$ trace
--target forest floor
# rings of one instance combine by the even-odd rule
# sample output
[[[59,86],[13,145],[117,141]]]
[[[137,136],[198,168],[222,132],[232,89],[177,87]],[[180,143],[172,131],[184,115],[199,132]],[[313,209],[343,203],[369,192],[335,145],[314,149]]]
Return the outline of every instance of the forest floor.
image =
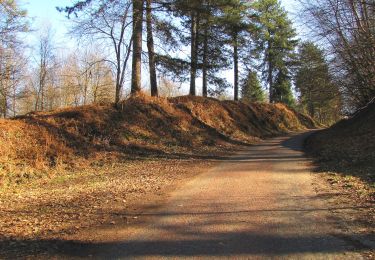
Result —
[[[157,258],[172,257],[213,257],[262,258],[275,257],[317,259],[359,259],[363,257],[370,259],[374,256],[374,209],[371,202],[357,199],[341,186],[332,186],[321,175],[313,172],[314,166],[302,153],[302,141],[306,135],[295,135],[270,139],[253,146],[237,146],[236,151],[218,152],[215,156],[198,159],[179,159],[137,160],[68,176],[22,185],[15,190],[9,189],[0,194],[1,228],[0,257],[10,258],[23,257],[50,258],[108,257],[112,258],[131,257],[152,257]]]
[[[134,159],[136,160],[117,163],[109,166],[92,168],[87,170],[50,178],[37,179],[26,183],[10,186],[0,191],[0,256],[21,256],[28,255],[45,250],[42,243],[29,243],[29,241],[42,240],[52,240],[70,236],[84,229],[126,224],[130,224],[137,219],[137,214],[141,214],[144,205],[150,203],[159,204],[166,199],[168,193],[174,190],[182,183],[208,169],[213,165],[212,161],[188,159],[160,159],[156,160],[148,159]],[[134,213],[133,217],[128,217],[128,211]]]

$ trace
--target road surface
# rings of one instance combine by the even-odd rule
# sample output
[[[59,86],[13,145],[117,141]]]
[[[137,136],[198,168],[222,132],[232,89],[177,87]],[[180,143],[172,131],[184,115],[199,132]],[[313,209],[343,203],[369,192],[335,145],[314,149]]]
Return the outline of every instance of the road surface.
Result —
[[[95,258],[117,259],[126,258],[140,258],[163,259],[169,258],[256,259],[361,259],[362,257],[348,241],[337,236],[334,221],[329,216],[330,209],[324,196],[317,195],[313,185],[315,176],[311,173],[312,169],[310,160],[306,158],[301,149],[306,134],[297,134],[287,137],[281,137],[268,140],[258,145],[251,146],[232,157],[222,158],[220,163],[208,172],[197,177],[170,195],[167,203],[161,207],[146,210],[142,215],[137,217],[136,223],[123,228],[115,227],[101,232],[93,236],[94,243],[65,245],[59,256],[69,258],[91,256]]]

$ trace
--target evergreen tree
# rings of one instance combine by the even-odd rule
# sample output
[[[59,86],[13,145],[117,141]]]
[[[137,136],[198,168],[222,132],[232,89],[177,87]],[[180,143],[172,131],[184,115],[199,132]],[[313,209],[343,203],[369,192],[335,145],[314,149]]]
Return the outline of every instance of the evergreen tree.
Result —
[[[226,45],[228,38],[222,23],[221,11],[222,1],[218,1],[204,0],[205,8],[204,16],[202,18],[202,24],[200,34],[201,39],[199,47],[201,70],[202,68],[202,95],[207,96],[209,92],[212,95],[220,95],[230,84],[223,78],[217,75],[221,70],[229,68],[231,64],[229,58],[230,52]],[[209,85],[217,87],[215,88],[209,88]]]
[[[230,62],[228,57],[230,54],[226,44],[230,42],[222,22],[222,9],[227,1],[223,0],[216,1],[208,0],[198,1],[176,0],[165,1],[163,6],[166,12],[161,16],[156,24],[156,28],[159,39],[163,44],[164,49],[169,48],[172,53],[186,46],[190,46],[190,53],[189,57],[173,56],[168,53],[157,55],[157,64],[163,75],[175,78],[180,81],[185,81],[190,80],[190,95],[196,95],[196,88],[195,83],[198,76],[202,75],[202,96],[219,94],[230,85],[218,72],[230,67]]]
[[[153,0],[146,0],[146,17],[147,39],[148,56],[149,60],[149,68],[151,91],[151,96],[158,96],[158,89],[157,82],[155,54],[154,40],[153,31],[153,20],[154,22],[153,15]]]
[[[251,102],[263,102],[266,100],[266,96],[263,90],[257,74],[255,71],[250,71],[247,76],[245,80],[244,79],[242,83],[241,94],[242,98],[240,98],[244,101]]]
[[[248,12],[250,7],[247,3],[247,1],[239,0],[228,0],[224,6],[223,4],[223,10],[224,16],[222,21],[226,29],[227,33],[229,37],[229,44],[232,48],[233,59],[234,73],[234,100],[238,100],[239,96],[239,73],[240,55],[241,49],[245,46],[249,44],[250,40],[246,37],[249,27]]]
[[[253,5],[255,12],[254,16],[256,20],[258,28],[255,34],[259,51],[263,58],[262,66],[264,70],[263,75],[269,87],[269,102],[283,102],[292,105],[293,103],[293,97],[291,89],[291,69],[293,64],[294,52],[298,42],[295,39],[296,35],[295,31],[292,27],[292,22],[288,19],[286,11],[281,6],[280,2],[277,0],[258,0]]]
[[[141,74],[142,52],[142,40],[143,26],[144,0],[132,0],[133,6],[133,28],[132,32],[133,48],[132,70],[131,93],[135,94],[141,91]]]
[[[328,65],[324,58],[324,53],[314,44],[310,42],[305,42],[300,45],[298,57],[299,62],[295,78],[295,82],[296,88],[299,93],[299,101],[301,109],[312,117],[325,124],[329,124],[338,120],[340,115],[340,94],[338,88],[334,83],[328,69]]]

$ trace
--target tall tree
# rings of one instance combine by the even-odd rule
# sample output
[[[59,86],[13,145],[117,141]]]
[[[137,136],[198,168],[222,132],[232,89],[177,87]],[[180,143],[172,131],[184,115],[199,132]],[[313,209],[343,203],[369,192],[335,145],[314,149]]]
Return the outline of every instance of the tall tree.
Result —
[[[154,44],[153,29],[153,25],[152,4],[152,0],[146,0],[146,12],[147,34],[147,42],[149,61],[150,84],[151,86],[151,96],[158,96],[158,92],[157,79],[156,71],[155,50]]]
[[[233,54],[234,78],[234,100],[238,101],[239,97],[239,84],[240,80],[239,75],[239,68],[240,58],[239,56],[240,48],[248,43],[245,38],[243,34],[247,32],[249,28],[249,24],[248,17],[248,11],[250,7],[246,1],[238,0],[231,0],[229,1],[224,1],[225,3],[223,10],[225,15],[224,14],[223,20],[227,32],[230,37],[229,42],[233,50],[232,52]]]
[[[52,79],[52,73],[54,73],[56,63],[54,58],[56,58],[54,53],[55,49],[53,42],[53,36],[51,28],[48,27],[41,31],[39,39],[39,43],[37,57],[36,56],[38,67],[36,70],[37,81],[36,82],[36,92],[35,111],[43,111],[47,109],[47,88],[49,83]]]
[[[24,47],[19,38],[19,33],[26,32],[28,31],[27,12],[21,8],[18,0],[0,0],[0,115],[7,118],[9,110],[12,110],[14,116],[16,112],[16,98],[20,81],[23,76],[24,67],[26,63],[22,53]]]
[[[295,51],[298,41],[295,39],[296,35],[295,31],[292,27],[292,23],[288,18],[286,11],[281,6],[280,2],[277,0],[257,0],[253,6],[255,10],[255,18],[257,22],[258,29],[256,33],[255,33],[258,45],[258,49],[261,53],[263,60],[262,66],[264,71],[263,76],[268,84],[269,92],[269,102],[285,102],[291,105],[292,101],[291,81],[291,70],[293,63]]]
[[[217,74],[221,71],[230,68],[230,46],[228,49],[228,42],[230,42],[230,37],[227,33],[227,29],[223,9],[225,0],[217,1],[206,0],[202,2],[203,4],[203,9],[201,21],[201,29],[199,32],[199,62],[202,73],[202,96],[213,95],[220,95],[229,85],[225,78]]]
[[[300,45],[298,56],[298,64],[295,79],[295,84],[296,88],[299,93],[299,101],[301,109],[320,122],[326,124],[330,124],[338,120],[340,116],[340,93],[329,72],[328,65],[324,58],[324,52],[311,42],[305,42]]]
[[[0,0],[0,40],[2,44],[6,44],[18,42],[18,37],[15,35],[20,32],[24,32],[28,31],[27,12],[21,8],[18,0]]]
[[[142,55],[142,48],[143,18],[144,0],[132,0],[133,4],[133,29],[132,33],[133,41],[133,50],[132,69],[132,73],[131,94],[138,94],[141,90],[141,77]]]

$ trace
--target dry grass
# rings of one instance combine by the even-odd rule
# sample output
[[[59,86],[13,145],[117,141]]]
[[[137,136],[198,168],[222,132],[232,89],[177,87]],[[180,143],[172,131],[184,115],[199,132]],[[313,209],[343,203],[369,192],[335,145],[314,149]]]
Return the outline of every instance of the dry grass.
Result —
[[[214,151],[227,149],[235,144],[246,144],[253,143],[262,138],[283,133],[289,131],[314,127],[314,122],[309,118],[301,115],[281,104],[245,104],[240,102],[226,101],[222,102],[211,98],[193,97],[188,96],[170,99],[149,97],[142,95],[128,99],[122,104],[120,109],[115,109],[111,104],[95,105],[64,109],[46,113],[35,113],[9,120],[0,120],[0,185],[24,181],[37,176],[61,174],[78,168],[104,165],[109,161],[121,160],[137,156],[174,158],[189,157],[199,154],[208,154]]]

